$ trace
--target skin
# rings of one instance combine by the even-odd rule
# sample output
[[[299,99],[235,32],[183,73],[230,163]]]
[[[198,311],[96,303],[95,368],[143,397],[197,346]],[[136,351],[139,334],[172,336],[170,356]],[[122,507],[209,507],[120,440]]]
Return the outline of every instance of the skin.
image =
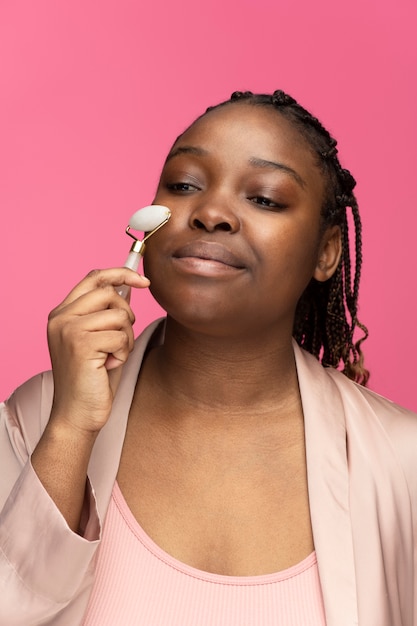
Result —
[[[180,560],[201,569],[231,575],[255,575],[277,571],[298,562],[313,550],[308,501],[302,409],[292,348],[292,325],[296,303],[312,276],[324,281],[334,273],[340,256],[340,232],[336,227],[322,232],[320,214],[325,184],[311,151],[295,129],[275,111],[237,104],[215,110],[193,124],[176,142],[163,170],[154,203],[170,206],[171,220],[147,242],[146,269],[154,295],[168,313],[164,345],[150,351],[143,365],[132,404],[118,476],[119,485],[136,519],[161,547]],[[109,352],[122,363],[133,346],[132,311],[112,288],[124,282],[135,288],[147,287],[146,280],[125,269],[98,272],[83,280],[51,315],[49,338],[56,388],[52,418],[32,458],[35,470],[73,529],[77,530],[85,489],[87,467],[96,436],[107,421],[121,369],[115,359],[107,360]]]
[[[286,343],[290,342],[296,303],[313,275],[320,280],[328,279],[329,260],[322,257],[330,235],[337,234],[334,243],[338,248],[339,229],[327,231],[324,238],[320,238],[320,215],[324,185],[313,156],[295,130],[274,111],[241,105],[231,106],[214,111],[193,125],[180,139],[174,147],[163,170],[155,202],[168,205],[172,210],[173,216],[168,225],[149,241],[144,269],[152,284],[151,291],[172,318],[187,316],[187,325],[203,331],[217,332],[222,339],[258,331],[268,336],[277,330]],[[237,271],[223,264],[206,263],[190,258],[176,259],[182,247],[197,242],[221,245],[236,256],[236,263],[243,268]],[[273,167],[253,165],[249,162],[255,158],[283,164],[292,170],[294,175]],[[203,156],[180,152],[185,149],[204,150],[209,154]],[[319,258],[324,272],[317,267]],[[254,317],[258,322],[258,328],[254,328]],[[223,304],[219,317],[219,302]],[[170,289],[174,279],[176,288]]]
[[[65,300],[50,313],[48,325],[48,341],[53,371],[55,392],[50,420],[32,456],[32,464],[44,486],[74,532],[78,531],[85,491],[88,462],[97,436],[107,421],[120,377],[122,363],[126,361],[133,346],[133,329],[134,315],[129,306],[116,292],[114,288],[123,284],[129,285],[133,288],[145,288],[150,282],[129,269],[120,268],[92,272],[72,290]],[[109,361],[109,354],[114,355]]]

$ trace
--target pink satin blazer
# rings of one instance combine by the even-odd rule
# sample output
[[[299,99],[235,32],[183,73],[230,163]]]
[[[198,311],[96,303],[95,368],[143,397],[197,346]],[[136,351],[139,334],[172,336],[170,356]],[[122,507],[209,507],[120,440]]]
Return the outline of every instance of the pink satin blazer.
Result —
[[[312,526],[328,626],[417,626],[417,415],[350,381],[339,372],[323,368],[314,358],[294,344],[294,348],[305,421],[308,480]],[[162,342],[163,325],[156,321],[142,333],[124,370],[110,419],[96,441],[89,467],[90,490],[86,498],[82,536],[72,533],[32,470],[30,458],[48,420],[52,403],[53,383],[50,371],[35,377],[20,387],[0,409],[0,626],[52,625],[57,626],[75,626],[81,624],[94,577],[95,559],[103,522],[118,469],[130,405],[144,351],[150,340]]]

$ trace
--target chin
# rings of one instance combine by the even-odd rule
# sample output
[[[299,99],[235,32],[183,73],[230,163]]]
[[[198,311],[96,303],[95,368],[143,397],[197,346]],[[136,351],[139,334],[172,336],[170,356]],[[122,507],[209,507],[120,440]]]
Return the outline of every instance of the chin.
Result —
[[[194,292],[189,294],[176,292],[174,301],[172,292],[167,294],[165,290],[159,290],[151,283],[150,290],[154,298],[165,311],[168,317],[178,324],[192,331],[207,335],[229,337],[235,334],[240,326],[240,333],[245,332],[243,328],[244,324],[240,317],[240,324],[237,324],[237,316],[236,307],[229,309],[223,306],[219,306],[219,298],[208,295],[207,290],[200,294]]]

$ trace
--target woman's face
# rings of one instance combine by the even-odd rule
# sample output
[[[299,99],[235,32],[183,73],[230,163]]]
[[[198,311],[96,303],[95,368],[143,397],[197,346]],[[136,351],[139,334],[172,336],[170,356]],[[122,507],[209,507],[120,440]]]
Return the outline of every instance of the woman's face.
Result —
[[[151,281],[151,291],[158,302],[177,321],[197,330],[227,335],[269,328],[279,324],[291,334],[295,309],[300,296],[315,272],[321,247],[320,214],[324,190],[324,182],[310,150],[300,134],[277,111],[243,104],[232,104],[210,112],[193,124],[175,143],[164,166],[154,202],[168,206],[173,213],[169,223],[148,240],[144,271]]]

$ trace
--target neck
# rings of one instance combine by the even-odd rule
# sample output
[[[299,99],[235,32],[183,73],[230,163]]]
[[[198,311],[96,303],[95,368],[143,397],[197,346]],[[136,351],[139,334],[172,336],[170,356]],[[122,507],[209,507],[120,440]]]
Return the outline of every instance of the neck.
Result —
[[[150,353],[146,368],[150,367],[152,377],[159,390],[170,399],[171,404],[178,403],[182,406],[189,406],[192,411],[212,415],[217,412],[222,415],[258,415],[270,411],[272,406],[277,410],[299,404],[298,383],[291,336],[288,332],[285,337],[274,329],[242,337],[215,337],[190,331],[168,318],[164,344]]]

